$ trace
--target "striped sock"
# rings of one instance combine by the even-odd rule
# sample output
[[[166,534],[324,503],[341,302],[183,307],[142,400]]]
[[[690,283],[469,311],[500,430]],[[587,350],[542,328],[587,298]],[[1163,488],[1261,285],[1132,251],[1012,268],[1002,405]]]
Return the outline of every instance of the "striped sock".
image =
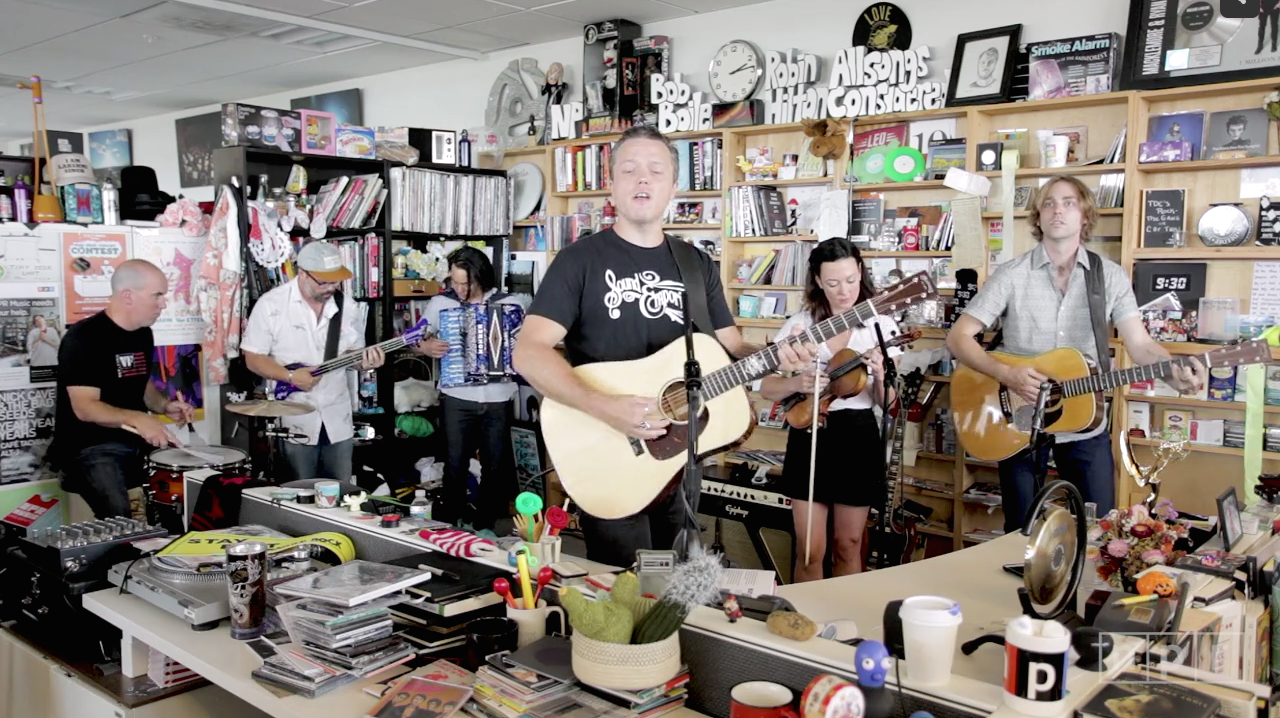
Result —
[[[475,557],[482,552],[481,546],[496,546],[492,542],[478,537],[468,532],[455,529],[444,529],[442,530],[423,530],[419,532],[420,537],[427,541],[440,550],[457,557]]]

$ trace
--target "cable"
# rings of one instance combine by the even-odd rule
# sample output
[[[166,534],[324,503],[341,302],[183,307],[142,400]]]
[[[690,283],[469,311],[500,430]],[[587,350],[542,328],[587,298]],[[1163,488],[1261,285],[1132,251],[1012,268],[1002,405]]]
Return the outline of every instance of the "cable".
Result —
[[[148,558],[154,555],[157,551],[150,551],[139,556],[132,560],[126,568],[123,574],[121,583],[119,587],[118,595],[124,595],[125,589],[128,583],[130,571],[137,562],[144,558]]]

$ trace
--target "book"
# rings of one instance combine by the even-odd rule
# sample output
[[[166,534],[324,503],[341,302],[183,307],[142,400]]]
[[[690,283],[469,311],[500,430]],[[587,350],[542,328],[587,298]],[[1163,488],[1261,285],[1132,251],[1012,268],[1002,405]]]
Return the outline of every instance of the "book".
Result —
[[[361,560],[354,560],[328,569],[305,575],[278,585],[275,590],[283,595],[315,599],[346,606],[352,606],[399,591],[430,579],[430,572]]]

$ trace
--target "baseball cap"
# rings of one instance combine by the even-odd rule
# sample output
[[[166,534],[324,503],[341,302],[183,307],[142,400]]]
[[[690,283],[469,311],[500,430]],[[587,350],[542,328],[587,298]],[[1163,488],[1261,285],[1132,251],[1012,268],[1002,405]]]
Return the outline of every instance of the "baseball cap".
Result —
[[[307,271],[317,279],[324,282],[334,282],[347,280],[353,276],[351,271],[344,266],[339,250],[332,244],[321,241],[313,241],[305,246],[299,251],[296,262],[299,269]]]

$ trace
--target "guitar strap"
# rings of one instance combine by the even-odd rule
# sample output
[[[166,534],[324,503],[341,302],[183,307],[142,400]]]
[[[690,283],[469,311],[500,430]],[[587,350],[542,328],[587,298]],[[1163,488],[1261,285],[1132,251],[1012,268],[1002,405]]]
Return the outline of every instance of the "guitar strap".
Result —
[[[337,312],[330,318],[323,360],[326,362],[336,358],[337,354],[342,322],[344,303],[344,295],[340,291],[335,293],[334,300],[338,308]]]
[[[707,291],[705,279],[701,266],[700,251],[689,243],[667,235],[667,243],[675,259],[691,305],[686,308],[696,329],[714,337],[715,331],[711,321],[707,300]]]
[[[1096,253],[1086,250],[1090,266],[1086,280],[1086,288],[1100,371],[1105,372],[1110,371],[1109,344],[1108,340],[1104,269],[1101,257]]]

